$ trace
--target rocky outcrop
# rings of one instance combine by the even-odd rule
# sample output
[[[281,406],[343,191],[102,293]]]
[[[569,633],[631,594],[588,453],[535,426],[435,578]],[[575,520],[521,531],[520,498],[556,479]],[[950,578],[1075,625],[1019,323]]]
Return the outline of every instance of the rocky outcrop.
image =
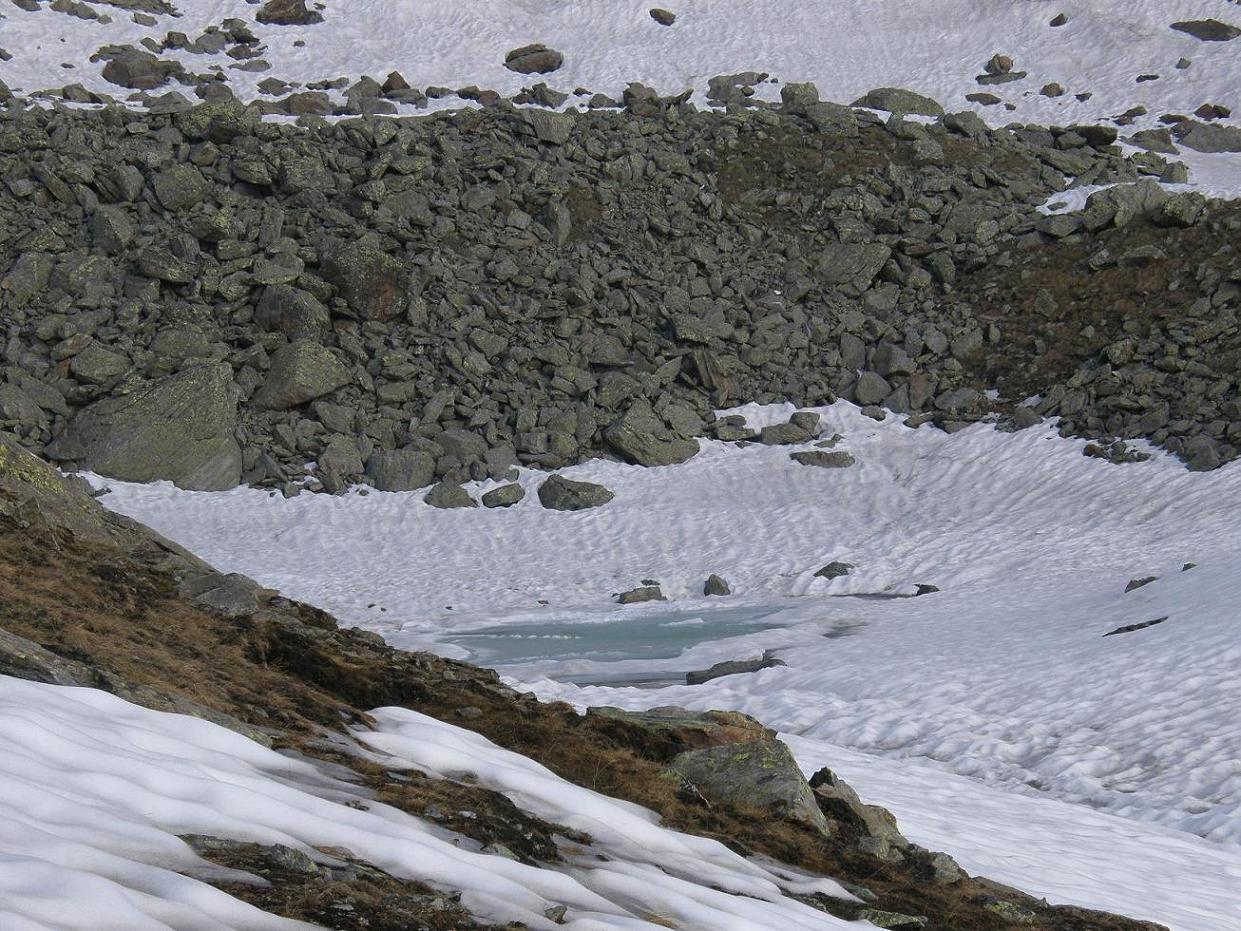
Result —
[[[649,466],[686,462],[704,437],[746,442],[755,431],[712,412],[745,401],[820,405],[841,398],[952,429],[993,416],[1015,426],[1056,415],[1064,432],[1094,436],[1110,459],[1114,442],[1142,435],[1207,468],[1238,454],[1237,387],[1230,368],[1240,269],[1210,244],[1231,235],[1236,218],[1187,194],[1157,199],[1141,181],[1172,171],[1155,152],[1125,160],[1113,147],[1115,131],[1085,126],[991,130],[967,113],[916,123],[822,101],[813,85],[784,84],[779,105],[745,95],[758,71],[715,82],[734,112],[721,116],[634,86],[622,112],[557,113],[498,102],[484,110],[410,120],[365,117],[311,128],[259,123],[260,109],[221,95],[173,114],[6,109],[0,113],[0,203],[12,227],[0,250],[0,303],[6,324],[0,384],[58,397],[35,410],[8,393],[4,420],[30,449],[76,465],[62,441],[72,420],[101,400],[127,397],[196,364],[228,364],[237,392],[243,481],[292,493],[375,482],[376,470],[340,471],[377,453],[416,450],[434,461],[432,481],[511,480],[515,465],[551,471],[600,455]],[[1130,267],[1168,284],[1169,312],[1202,341],[1182,350],[1171,334],[1108,310],[1140,299]],[[1085,185],[1124,181],[1080,213],[1044,217],[1033,209],[1063,187],[1065,175]],[[1103,295],[1089,327],[1052,321],[1085,289]],[[898,89],[878,89],[869,104],[934,110]],[[1183,138],[1208,140],[1227,127],[1192,119],[1176,126]],[[400,83],[366,79],[349,99],[401,91]],[[1014,311],[999,319],[979,313],[997,292]],[[1041,398],[1020,411],[986,394],[999,386],[1003,398]],[[318,463],[307,484],[296,481],[308,461]],[[802,442],[794,425],[782,442]]]

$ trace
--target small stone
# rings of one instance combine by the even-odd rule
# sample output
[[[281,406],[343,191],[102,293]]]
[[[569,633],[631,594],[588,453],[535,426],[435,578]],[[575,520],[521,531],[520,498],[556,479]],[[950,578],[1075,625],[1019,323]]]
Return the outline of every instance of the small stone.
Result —
[[[653,601],[663,601],[667,600],[658,585],[638,587],[621,593],[618,597],[618,604],[632,604]]]
[[[482,496],[481,500],[484,507],[491,508],[505,508],[513,506],[523,500],[525,493],[524,487],[517,483],[509,483],[489,491]]]
[[[504,67],[519,74],[548,73],[558,70],[562,66],[564,58],[562,54],[542,44],[533,44],[509,51],[505,58]]]
[[[814,573],[815,577],[820,577],[830,580],[849,575],[855,565],[840,561],[833,561],[818,570]]]
[[[1129,581],[1124,590],[1127,593],[1137,589],[1157,580],[1158,576],[1150,576],[1148,577],[1136,578]]]
[[[659,8],[653,8],[648,12],[652,19],[661,26],[670,26],[674,24],[676,20],[676,14],[665,9]]]
[[[1063,26],[1068,23],[1068,18],[1064,13],[1059,13],[1050,20],[1049,25],[1054,28]]]
[[[850,453],[844,450],[828,451],[815,449],[817,450],[799,451],[790,453],[790,458],[799,464],[821,468],[844,468],[854,465],[856,461]]]
[[[430,506],[441,509],[474,508],[479,505],[461,485],[446,481],[441,481],[432,487],[423,500]]]
[[[615,496],[613,492],[603,486],[597,484],[570,480],[558,475],[553,475],[539,486],[537,494],[543,507],[551,510],[566,511],[576,511],[598,507],[611,501]]]
[[[731,594],[731,589],[727,581],[718,575],[714,574],[709,576],[704,585],[704,596],[726,596]]]

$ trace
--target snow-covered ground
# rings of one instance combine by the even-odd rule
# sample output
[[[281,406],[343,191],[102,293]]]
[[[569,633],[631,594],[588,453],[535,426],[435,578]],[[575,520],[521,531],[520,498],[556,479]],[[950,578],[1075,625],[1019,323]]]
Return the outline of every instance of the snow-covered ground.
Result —
[[[240,0],[177,0],[178,16],[159,15],[155,26],[142,26],[118,8],[96,3],[95,12],[112,18],[107,25],[43,8],[34,13],[6,4],[0,22],[0,43],[13,57],[0,63],[0,79],[28,93],[75,83],[123,99],[129,92],[102,79],[102,63],[88,60],[104,44],[138,44],[145,36],[160,42],[171,29],[193,38],[231,16],[251,24],[271,70],[242,72],[227,54],[203,55],[175,49],[161,53],[199,74],[221,67],[235,93],[248,100],[261,96],[257,84],[267,77],[302,83],[400,71],[412,86],[485,87],[509,96],[541,80],[567,93],[579,87],[618,98],[629,81],[641,81],[669,94],[693,89],[700,104],[711,76],[758,70],[781,82],[813,80],[828,99],[849,102],[877,85],[909,87],[940,99],[949,110],[974,109],[995,125],[1017,122],[1061,125],[1105,121],[1140,106],[1148,110],[1131,128],[1155,126],[1164,113],[1190,114],[1205,102],[1224,105],[1241,121],[1241,41],[1204,42],[1169,27],[1174,21],[1214,19],[1241,26],[1241,8],[1227,0],[922,0],[916,3],[876,0],[785,2],[778,0],[662,0],[678,19],[666,28],[649,17],[652,0],[474,0],[462,4],[433,0],[330,0],[323,9],[324,23],[306,26],[266,26],[253,21],[258,7]],[[564,53],[564,66],[550,75],[519,76],[502,67],[507,50],[540,41]],[[1199,158],[1202,185],[1222,196],[1241,195],[1241,155]],[[1006,54],[1026,77],[1011,83],[981,87],[975,79],[994,53]],[[1005,105],[982,106],[964,98],[980,90],[1001,97]],[[1048,83],[1062,84],[1065,94],[1052,98],[1039,92]],[[779,85],[766,84],[759,96],[778,99]],[[450,95],[432,106],[459,107],[464,101]],[[1061,27],[1049,25],[1058,12],[1068,17]]]
[[[789,461],[787,448],[706,443],[700,455],[680,466],[649,470],[600,460],[564,471],[572,477],[602,482],[617,493],[612,504],[577,514],[545,511],[534,494],[508,510],[439,511],[424,504],[419,493],[281,497],[246,489],[208,495],[112,482],[102,501],[185,544],[226,571],[240,571],[408,647],[442,644],[444,638],[484,626],[579,619],[588,643],[592,626],[681,608],[708,628],[717,606],[780,610],[763,620],[784,627],[698,644],[673,659],[632,662],[535,662],[504,670],[528,689],[581,704],[736,708],[802,740],[803,760],[829,759],[835,745],[871,755],[872,767],[856,784],[865,797],[870,779],[903,758],[920,760],[916,777],[978,792],[1020,806],[1031,796],[1062,820],[1042,845],[1007,845],[1005,832],[1022,817],[987,828],[987,805],[969,828],[999,840],[983,848],[929,820],[928,835],[983,873],[1003,873],[1024,889],[1065,901],[1110,905],[1195,930],[1236,927],[1237,913],[1219,909],[1241,901],[1241,696],[1237,604],[1241,594],[1241,467],[1194,474],[1162,453],[1143,463],[1118,466],[1081,455],[1082,444],[1043,426],[1008,435],[982,423],[955,434],[872,420],[845,402],[821,409],[824,436],[840,433],[859,464],[844,470],[811,469]],[[578,687],[555,677],[675,673],[758,653],[773,648],[789,665],[693,687]],[[1140,881],[1122,883],[1097,860],[1113,831],[1159,850],[1197,850],[1229,867],[1163,884],[1175,854],[1123,861]],[[658,579],[673,603],[619,608],[610,597],[646,578]],[[1048,853],[1077,868],[1014,871],[1001,853],[1019,849],[1024,858]],[[1101,832],[1090,856],[1076,862],[1069,824],[1079,821]],[[739,408],[753,426],[783,420],[792,407]],[[711,572],[729,579],[735,596],[703,599],[701,584]],[[827,582],[813,574],[833,559],[855,564],[853,574]],[[1214,925],[1175,908],[1201,907],[1215,895]],[[917,598],[838,597],[912,593],[920,582],[942,590]],[[1111,630],[1160,618],[1158,626],[1105,637]],[[1159,580],[1125,594],[1128,580],[1151,575]],[[521,479],[532,492],[543,475],[525,471]]]
[[[527,810],[593,836],[590,848],[565,841],[561,868],[534,868],[478,849],[481,845],[369,799],[363,791],[206,721],[144,709],[97,690],[56,687],[0,676],[0,926],[9,931],[50,928],[90,931],[221,931],[291,931],[312,926],[262,913],[193,876],[255,881],[255,877],[214,866],[198,857],[177,835],[191,833],[298,848],[322,864],[340,863],[314,848],[343,848],[390,873],[462,893],[462,903],[476,916],[499,923],[518,921],[535,930],[630,931],[675,926],[737,931],[855,927],[784,896],[784,892],[821,893],[852,899],[837,883],[776,870],[742,858],[715,841],[664,830],[651,812],[564,782],[536,763],[496,747],[477,735],[403,709],[380,710],[376,730],[357,734],[392,768],[412,767],[446,777],[472,772]],[[562,924],[543,914],[561,904],[569,907]]]

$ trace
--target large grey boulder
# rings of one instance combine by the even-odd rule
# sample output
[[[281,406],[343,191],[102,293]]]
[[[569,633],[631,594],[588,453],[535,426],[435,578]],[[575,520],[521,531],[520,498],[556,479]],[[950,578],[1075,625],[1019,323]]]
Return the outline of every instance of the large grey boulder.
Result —
[[[240,483],[242,468],[241,450],[235,438],[238,393],[229,364],[220,363],[197,366],[157,381],[129,394],[102,400],[80,411],[70,423],[68,434],[82,452],[82,467],[116,479],[139,482],[167,480],[187,490],[225,490]]]
[[[351,379],[348,369],[326,347],[309,340],[297,340],[282,347],[272,356],[271,367],[264,382],[252,400],[257,408],[272,410],[287,410],[328,394],[349,383]]]
[[[678,437],[673,434],[645,400],[638,400],[626,412],[609,426],[604,435],[609,446],[629,461],[644,466],[660,466],[685,462],[698,452],[698,441]]]
[[[558,475],[553,475],[540,485],[537,492],[540,502],[544,508],[562,511],[574,511],[594,508],[610,502],[614,497],[614,493],[603,486],[597,484],[570,480]]]
[[[668,769],[708,801],[764,808],[779,816],[802,822],[825,833],[830,833],[829,823],[820,810],[814,793],[787,746],[774,739],[760,738],[752,740],[680,753],[669,762]]]
[[[435,459],[428,453],[408,447],[391,451],[378,450],[371,455],[366,466],[366,472],[377,490],[390,492],[410,491],[427,486],[433,482],[435,477]]]
[[[889,87],[880,87],[872,90],[862,97],[854,101],[851,105],[906,114],[916,114],[937,117],[944,116],[943,107],[935,100],[906,89]]]
[[[408,304],[409,274],[404,265],[367,239],[352,243],[332,243],[324,248],[321,258],[321,270],[325,278],[334,285],[355,315],[360,319],[385,321],[396,318],[403,314]]]

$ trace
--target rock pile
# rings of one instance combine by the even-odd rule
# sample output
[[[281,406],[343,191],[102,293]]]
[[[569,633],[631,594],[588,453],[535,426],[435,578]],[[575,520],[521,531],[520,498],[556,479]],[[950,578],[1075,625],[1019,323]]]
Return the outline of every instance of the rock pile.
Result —
[[[221,488],[244,482],[296,491],[311,465],[311,489],[339,490],[359,481],[394,490],[510,475],[517,464],[552,469],[600,455],[651,466],[680,462],[697,452],[696,438],[750,439],[743,421],[713,419],[712,409],[745,401],[820,404],[839,397],[933,420],[948,428],[994,413],[978,359],[1004,353],[1007,322],[984,317],[968,288],[984,272],[1018,273],[1029,253],[1149,218],[1178,227],[1201,224],[1201,204],[1130,187],[1098,199],[1081,219],[1041,217],[1033,208],[1074,178],[1083,183],[1127,181],[1169,170],[1156,153],[1124,160],[1103,127],[989,129],[972,114],[948,114],[929,124],[906,121],[899,113],[936,112],[935,103],[898,89],[879,89],[858,103],[898,110],[890,119],[820,100],[812,85],[786,85],[778,109],[731,103],[719,114],[632,85],[622,111],[569,115],[499,103],[484,110],[411,119],[359,118],[332,124],[304,115],[297,126],[271,124],[227,96],[172,114],[6,109],[0,112],[0,270],[1,349],[0,423],[37,454],[125,479],[168,478],[187,488]],[[1235,372],[1218,378],[1188,430],[1206,436],[1218,462],[1236,455],[1229,431],[1238,420]],[[1241,269],[1228,266],[1199,282],[1227,340]]]

